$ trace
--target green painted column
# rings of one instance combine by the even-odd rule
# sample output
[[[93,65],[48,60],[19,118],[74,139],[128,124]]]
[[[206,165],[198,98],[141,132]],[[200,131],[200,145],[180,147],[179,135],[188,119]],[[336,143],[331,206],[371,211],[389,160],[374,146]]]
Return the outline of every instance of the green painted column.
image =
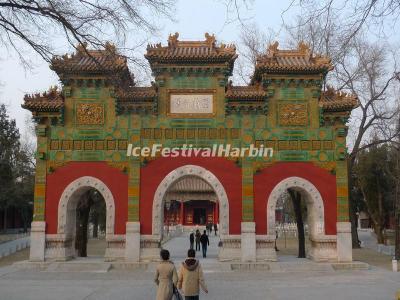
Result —
[[[242,222],[254,222],[254,204],[253,183],[253,169],[251,161],[243,157],[242,164]]]
[[[140,157],[135,157],[129,156],[128,159],[130,160],[129,165],[128,193],[128,222],[139,222],[139,210],[140,188]],[[130,131],[131,136],[130,141],[134,147],[140,146],[140,129]]]
[[[337,222],[349,222],[349,202],[348,179],[348,167],[346,157],[346,127],[340,127],[336,129],[336,145],[335,149],[336,169],[337,200]]]
[[[47,166],[46,161],[48,153],[47,154],[48,145],[47,130],[46,125],[39,125],[36,127],[37,141],[36,164],[35,184],[34,193],[34,200],[33,221],[45,221],[45,208],[46,186],[46,180]]]

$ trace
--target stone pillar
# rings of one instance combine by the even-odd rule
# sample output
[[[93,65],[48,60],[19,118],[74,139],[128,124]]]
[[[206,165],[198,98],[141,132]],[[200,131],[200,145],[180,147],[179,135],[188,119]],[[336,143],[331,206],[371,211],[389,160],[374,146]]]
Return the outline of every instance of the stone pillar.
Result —
[[[352,246],[351,227],[351,223],[349,222],[337,222],[337,252],[338,262],[351,262],[352,260]]]
[[[46,225],[45,221],[34,221],[31,223],[30,248],[30,256],[29,260],[32,261],[44,261],[45,259],[45,229]]]
[[[242,222],[241,225],[241,258],[242,262],[255,262],[256,260],[256,241],[255,226],[255,222]]]
[[[127,222],[126,225],[125,251],[125,260],[129,262],[139,262],[140,260],[140,222]]]

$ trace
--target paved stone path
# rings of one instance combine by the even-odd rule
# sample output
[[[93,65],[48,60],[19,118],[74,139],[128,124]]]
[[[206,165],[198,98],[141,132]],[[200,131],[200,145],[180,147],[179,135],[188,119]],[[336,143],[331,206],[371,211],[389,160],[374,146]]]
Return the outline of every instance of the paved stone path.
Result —
[[[311,268],[277,273],[266,271],[229,271],[211,267],[216,263],[218,238],[211,237],[211,244],[208,258],[200,260],[205,269],[206,280],[210,293],[206,295],[202,294],[200,299],[215,300],[254,300],[322,300],[382,300],[393,299],[396,292],[400,287],[400,273],[394,273],[381,268],[374,267],[370,270],[344,271],[320,270],[316,271]],[[111,269],[108,273],[39,271],[29,270],[17,270],[14,266],[0,267],[0,300],[45,300],[49,299],[66,300],[120,300],[124,299],[145,300],[155,299],[156,290],[153,281],[154,271],[151,267],[147,270],[119,270]],[[174,261],[178,263],[186,257],[186,252],[189,245],[187,233],[166,243],[164,247],[170,250]],[[293,261],[294,257],[287,257],[288,261]],[[302,263],[306,266],[306,260],[297,263]],[[196,254],[201,257],[200,252]]]
[[[164,244],[162,247],[170,251],[171,257],[173,260],[178,259],[187,258],[187,251],[190,247],[189,236],[190,233],[185,232],[178,237],[173,238]],[[207,253],[208,258],[212,259],[216,259],[218,254],[218,247],[219,237],[213,234],[209,236],[210,244],[208,248]],[[202,254],[201,250],[196,252],[196,257],[202,259]]]

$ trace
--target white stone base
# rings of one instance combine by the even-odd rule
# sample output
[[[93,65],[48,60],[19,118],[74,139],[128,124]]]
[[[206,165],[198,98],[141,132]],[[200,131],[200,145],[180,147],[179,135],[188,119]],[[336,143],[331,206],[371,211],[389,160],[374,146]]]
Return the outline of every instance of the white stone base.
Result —
[[[277,261],[277,254],[275,248],[275,239],[276,239],[275,235],[256,235],[256,257],[257,261]]]
[[[220,236],[221,241],[222,245],[219,249],[218,256],[218,260],[221,261],[240,261],[241,259],[241,235],[229,235],[227,236]]]
[[[352,260],[352,246],[351,227],[351,223],[349,222],[337,222],[337,256],[338,262],[351,262]]]
[[[241,225],[241,261],[244,262],[255,262],[256,260],[256,241],[255,226],[255,222],[242,222]]]
[[[329,262],[337,261],[337,237],[334,235],[322,235],[315,237],[310,237],[311,246],[308,254],[309,258],[317,262],[326,262],[331,261]]]
[[[398,265],[399,265],[397,260],[395,259],[393,259],[392,262],[392,271],[394,272],[398,272],[399,270]]]
[[[161,241],[161,237],[156,235],[141,235],[140,238],[140,261],[142,262],[155,261],[159,261],[160,259]]]
[[[108,234],[106,237],[107,246],[105,251],[105,255],[104,257],[105,261],[123,261],[125,258],[125,235],[121,235]]]
[[[75,241],[74,237],[68,237],[64,234],[46,234],[46,243],[45,256],[45,260],[65,261],[75,257]]]
[[[126,236],[125,241],[126,239],[125,250],[125,261],[130,262],[139,262],[140,260],[140,222],[127,222],[126,225]]]
[[[32,261],[44,261],[45,259],[45,231],[46,223],[43,221],[35,221],[31,223],[31,239],[30,256],[29,260]]]

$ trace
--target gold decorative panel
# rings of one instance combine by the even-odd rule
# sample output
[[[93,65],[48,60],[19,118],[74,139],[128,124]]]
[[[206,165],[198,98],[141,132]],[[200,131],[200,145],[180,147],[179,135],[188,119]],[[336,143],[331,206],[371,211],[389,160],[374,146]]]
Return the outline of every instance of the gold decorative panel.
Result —
[[[279,122],[280,126],[307,126],[308,124],[308,117],[307,104],[295,103],[292,103],[288,104],[280,104],[279,107]]]
[[[102,125],[104,122],[104,109],[103,104],[99,103],[77,103],[76,106],[76,123],[79,125]]]

